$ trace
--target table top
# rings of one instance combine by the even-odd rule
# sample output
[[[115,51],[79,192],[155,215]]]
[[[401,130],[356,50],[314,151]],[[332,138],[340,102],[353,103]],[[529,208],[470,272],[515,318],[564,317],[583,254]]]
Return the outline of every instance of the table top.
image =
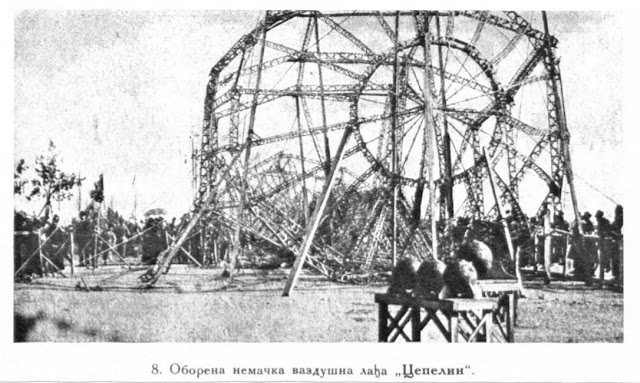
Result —
[[[432,309],[460,311],[483,310],[492,310],[497,308],[497,302],[495,299],[487,298],[474,299],[466,298],[431,299],[419,297],[415,297],[408,295],[382,294],[375,294],[375,302],[397,305],[417,306]]]
[[[512,292],[514,293],[519,291],[519,288],[517,280],[505,279],[498,279],[494,280],[478,280],[478,284],[483,292]]]

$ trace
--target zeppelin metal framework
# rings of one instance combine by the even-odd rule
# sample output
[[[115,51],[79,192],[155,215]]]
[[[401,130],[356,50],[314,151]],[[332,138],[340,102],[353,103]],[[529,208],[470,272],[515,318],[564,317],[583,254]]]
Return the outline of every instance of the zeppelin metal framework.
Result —
[[[542,31],[516,12],[458,11],[363,11],[324,13],[316,11],[270,11],[249,34],[242,36],[212,68],[206,90],[194,220],[218,232],[223,228],[231,243],[232,269],[248,238],[257,247],[296,256],[284,294],[289,295],[304,264],[333,279],[347,279],[393,263],[398,256],[434,257],[438,247],[438,228],[460,215],[482,220],[500,218],[502,205],[509,204],[516,218],[525,221],[525,211],[534,212],[546,203],[556,209],[563,208],[563,183],[573,186],[560,72],[555,52],[558,40],[549,34],[544,13]],[[571,192],[573,210],[577,214],[576,194]],[[155,269],[170,261],[169,251]]]

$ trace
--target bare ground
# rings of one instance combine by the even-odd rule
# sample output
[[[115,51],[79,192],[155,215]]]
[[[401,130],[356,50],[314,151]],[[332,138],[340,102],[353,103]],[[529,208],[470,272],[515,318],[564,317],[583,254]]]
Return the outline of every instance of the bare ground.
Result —
[[[220,277],[220,270],[175,266],[151,290],[141,290],[137,278],[141,271],[113,277],[126,270],[118,266],[109,266],[94,270],[76,269],[74,276],[60,277],[39,278],[29,283],[15,283],[15,340],[31,342],[375,342],[377,338],[377,308],[373,300],[374,293],[384,292],[387,286],[380,284],[358,286],[330,283],[315,275],[303,275],[293,295],[287,298],[281,296],[288,270],[248,271],[241,273],[231,282]],[[515,342],[623,342],[623,293],[577,282],[555,281],[546,286],[539,280],[525,281],[525,298],[520,300]],[[440,335],[433,331],[426,338],[431,341],[444,341]],[[101,291],[84,291],[75,289],[78,284]]]

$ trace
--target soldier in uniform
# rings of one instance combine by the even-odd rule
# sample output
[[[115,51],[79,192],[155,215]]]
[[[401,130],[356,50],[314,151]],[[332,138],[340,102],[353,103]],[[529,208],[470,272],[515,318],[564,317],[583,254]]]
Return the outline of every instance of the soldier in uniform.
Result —
[[[43,249],[46,256],[53,264],[53,266],[45,260],[45,269],[52,269],[50,268],[61,270],[64,268],[64,249],[61,248],[64,244],[64,233],[59,225],[59,215],[54,215],[51,222],[45,226],[43,232],[46,243]],[[50,270],[54,272],[58,270]]]
[[[593,224],[590,219],[592,215],[587,211],[581,216],[580,225],[580,230],[585,237],[584,240],[584,256],[591,265],[591,274],[595,271],[597,259],[597,250],[595,233],[595,228]]]
[[[143,236],[143,245],[142,263],[148,265],[155,264],[159,255],[167,248],[166,236],[164,231],[162,218],[149,218],[146,223],[144,229],[145,233]]]
[[[623,208],[621,205],[617,205],[614,212],[614,220],[611,225],[610,229],[610,233],[612,241],[611,251],[612,267],[612,272],[615,280],[619,280],[621,276],[622,270],[623,237],[622,229],[623,225]]]
[[[573,260],[574,272],[574,277],[578,280],[584,281],[587,285],[591,284],[591,280],[593,275],[592,261],[589,257],[586,250],[586,239],[583,238],[580,232],[580,222],[574,221],[570,227],[569,245],[567,250],[569,258]]]
[[[557,231],[553,238],[553,258],[559,262],[560,264],[564,264],[564,259],[567,249],[567,236],[564,232],[569,232],[569,226],[568,222],[564,218],[564,214],[562,210],[558,210],[554,217],[553,228]]]
[[[113,228],[113,231],[115,235],[117,245],[116,250],[122,257],[126,257],[127,249],[127,240],[130,235],[129,231],[127,227],[124,222],[124,219],[120,218],[118,221],[118,225]]]
[[[75,243],[78,250],[79,262],[79,266],[88,266],[93,248],[92,243],[92,239],[93,227],[87,217],[87,213],[82,210],[79,214],[79,221],[75,228]]]
[[[103,265],[107,265],[109,260],[113,261],[115,257],[115,253],[114,251],[116,243],[116,235],[114,232],[114,228],[113,224],[109,224],[107,229],[104,233],[103,237],[106,243],[106,248],[103,253]]]
[[[600,265],[604,270],[599,273],[604,276],[603,272],[609,272],[611,269],[611,259],[609,250],[610,246],[610,237],[611,225],[609,220],[604,217],[604,213],[600,210],[598,210],[595,215],[597,225],[596,228],[596,233],[598,237],[598,257]]]

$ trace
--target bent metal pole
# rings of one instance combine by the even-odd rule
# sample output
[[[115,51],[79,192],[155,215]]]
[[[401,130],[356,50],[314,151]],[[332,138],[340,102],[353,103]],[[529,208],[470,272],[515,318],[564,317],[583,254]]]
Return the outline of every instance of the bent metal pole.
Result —
[[[303,243],[300,248],[284,289],[283,296],[289,296],[296,283],[305,261],[308,252],[312,244],[316,232],[326,205],[337,177],[337,171],[343,158],[344,150],[346,145],[353,130],[353,125],[348,125],[344,132],[330,169],[329,176],[326,180],[320,198],[320,203],[316,205],[312,216],[306,227]]]

